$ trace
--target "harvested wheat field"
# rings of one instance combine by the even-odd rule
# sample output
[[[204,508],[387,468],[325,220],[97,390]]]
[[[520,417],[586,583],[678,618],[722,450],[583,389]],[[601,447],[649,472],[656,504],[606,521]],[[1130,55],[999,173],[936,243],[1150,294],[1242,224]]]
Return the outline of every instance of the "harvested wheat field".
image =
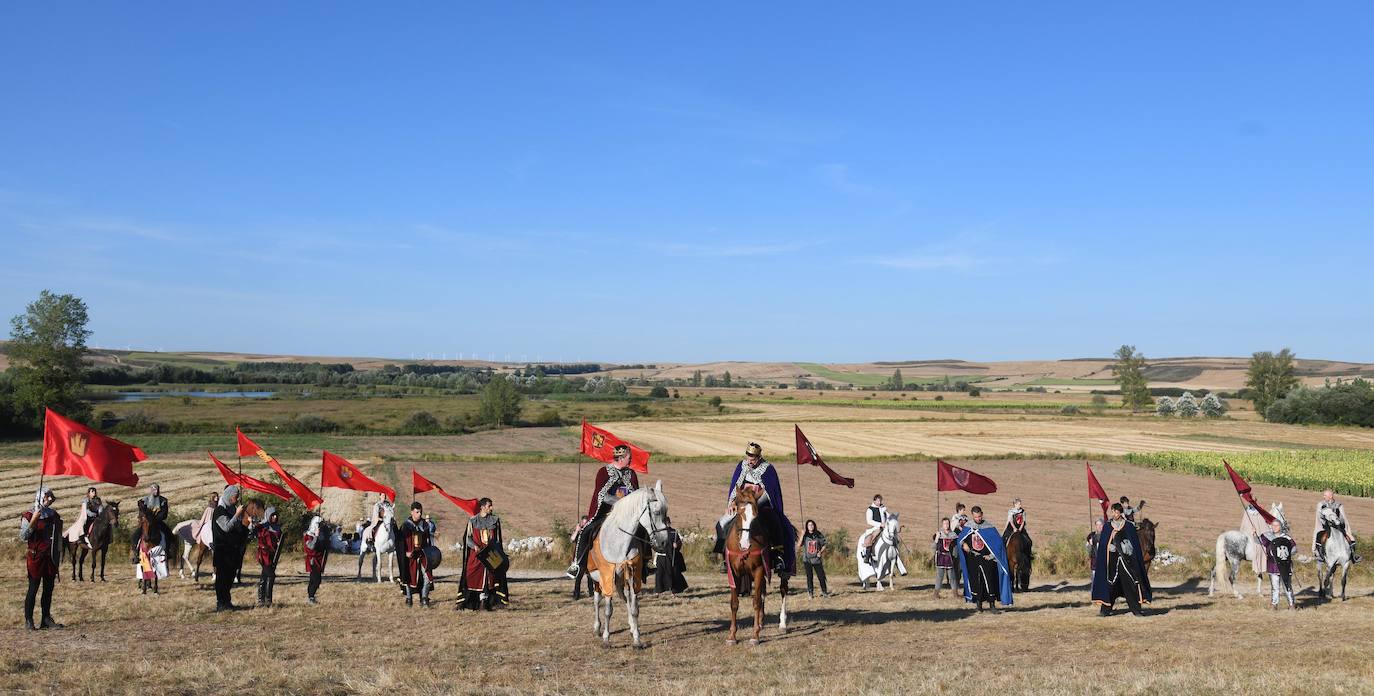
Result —
[[[926,578],[903,578],[895,591],[866,593],[836,577],[830,598],[791,597],[789,632],[777,630],[777,596],[770,596],[762,644],[727,646],[728,596],[719,575],[694,573],[683,596],[645,596],[640,609],[647,650],[631,650],[623,606],[617,606],[609,650],[592,635],[590,602],[573,603],[566,579],[512,581],[513,608],[479,615],[453,610],[456,585],[441,575],[433,609],[405,608],[396,588],[331,576],[320,590],[320,606],[305,605],[299,558],[283,559],[275,607],[215,615],[209,586],[169,578],[160,596],[140,595],[130,581],[58,585],[54,613],[67,628],[29,634],[20,628],[16,608],[0,635],[13,650],[0,660],[0,689],[8,693],[103,692],[119,684],[149,693],[218,694],[227,692],[335,694],[432,693],[719,693],[730,683],[748,682],[749,693],[986,693],[998,690],[1055,693],[1221,693],[1243,688],[1265,693],[1362,693],[1374,688],[1374,669],[1365,657],[1374,646],[1374,598],[1362,587],[1349,602],[1319,605],[1305,594],[1299,612],[1270,612],[1264,599],[1209,599],[1195,581],[1160,588],[1150,616],[1098,618],[1082,580],[1038,584],[1000,615],[978,614],[950,595],[934,600]],[[0,580],[0,592],[17,599],[23,586],[11,562]],[[252,585],[234,591],[237,603],[249,602]],[[1256,655],[1274,655],[1267,667],[1257,667]],[[1106,668],[1098,661],[1109,650],[1114,664]],[[1341,641],[1313,640],[1320,635],[1340,635]],[[744,638],[752,619],[741,621]]]

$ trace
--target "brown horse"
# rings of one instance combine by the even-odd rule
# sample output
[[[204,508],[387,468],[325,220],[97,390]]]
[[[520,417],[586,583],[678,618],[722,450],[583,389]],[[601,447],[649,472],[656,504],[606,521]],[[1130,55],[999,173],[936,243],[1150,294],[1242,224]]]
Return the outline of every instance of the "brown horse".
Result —
[[[155,595],[159,594],[156,562],[151,552],[152,548],[161,547],[165,558],[166,550],[171,541],[164,536],[157,520],[140,500],[138,504],[139,514],[137,542],[132,550],[135,569],[139,579],[139,587],[144,595],[151,588]],[[143,565],[146,560],[148,566]],[[149,573],[152,577],[148,578]]]
[[[1030,588],[1030,578],[1033,559],[1032,546],[1032,541],[1025,529],[1020,529],[1009,535],[1005,541],[1005,546],[1009,572],[1014,592],[1027,592]]]
[[[752,645],[758,645],[765,614],[765,600],[769,570],[765,556],[774,542],[768,536],[765,524],[756,524],[760,515],[758,487],[746,484],[737,488],[735,500],[736,516],[726,534],[726,556],[730,589],[731,620],[727,645],[737,644],[737,616],[740,602],[739,598],[741,591],[752,591],[754,618]],[[786,602],[788,587],[786,575],[781,575],[779,589],[781,604],[778,629],[785,634],[787,628],[787,615]]]
[[[104,572],[106,556],[114,536],[114,530],[118,524],[119,502],[110,502],[103,506],[92,524],[90,533],[87,537],[90,547],[79,541],[66,541],[66,550],[72,562],[72,580],[84,580],[84,566],[87,555],[91,557],[91,582],[96,580],[96,561],[98,556],[100,567],[99,575],[101,582],[105,581]]]

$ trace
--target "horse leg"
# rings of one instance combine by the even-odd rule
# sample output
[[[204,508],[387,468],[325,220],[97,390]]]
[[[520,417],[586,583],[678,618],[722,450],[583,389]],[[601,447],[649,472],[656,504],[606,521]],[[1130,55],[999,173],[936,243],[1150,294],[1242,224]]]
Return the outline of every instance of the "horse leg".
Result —
[[[104,574],[106,558],[108,553],[109,546],[108,544],[100,550],[100,579],[102,583],[106,581]],[[93,574],[94,572],[94,561],[93,563]]]
[[[787,612],[788,579],[784,576],[780,581],[780,603],[779,632],[785,634],[787,631],[787,621],[788,617]]]
[[[1346,586],[1349,568],[1351,563],[1347,562],[1342,564],[1341,593],[1340,597],[1343,602],[1346,601]]]
[[[753,572],[755,585],[753,589],[754,617],[753,637],[749,645],[759,645],[760,637],[765,611],[764,600],[766,589],[764,572],[762,566]]]
[[[593,633],[597,636],[601,636],[601,614],[602,610],[601,605],[602,599],[599,585],[594,587],[592,594],[594,609],[594,618]]]
[[[606,594],[602,628],[602,643],[603,647],[610,647],[611,624],[613,613],[614,598],[621,590],[620,586],[621,580],[620,576],[615,576],[612,580],[612,592]]]
[[[627,602],[627,617],[632,636],[632,644],[634,648],[641,649],[646,647],[641,638],[638,616],[639,604],[638,594],[635,588],[637,576],[641,571],[632,564],[627,566],[627,572],[636,574],[636,577],[627,578],[626,582]]]
[[[730,591],[730,604],[731,614],[729,630],[729,635],[727,639],[727,645],[735,645],[737,642],[737,617],[739,606],[739,595],[738,590],[739,580],[737,579]],[[733,568],[728,568],[728,571],[733,574],[735,572]]]
[[[1231,563],[1229,574],[1229,580],[1233,590],[1234,596],[1238,599],[1243,599],[1243,594],[1239,591],[1238,578],[1240,568],[1240,564],[1244,562],[1243,559]]]

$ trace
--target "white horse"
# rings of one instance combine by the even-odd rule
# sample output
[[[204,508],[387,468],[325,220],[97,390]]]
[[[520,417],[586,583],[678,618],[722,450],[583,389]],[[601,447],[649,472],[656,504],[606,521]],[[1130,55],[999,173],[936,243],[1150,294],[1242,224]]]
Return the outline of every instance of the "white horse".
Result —
[[[1348,572],[1352,563],[1352,549],[1342,530],[1331,525],[1340,523],[1338,516],[1328,508],[1323,508],[1323,516],[1329,530],[1327,540],[1323,546],[1324,560],[1318,560],[1318,580],[1319,600],[1334,596],[1333,583],[1337,565],[1340,567],[1341,590],[1340,597],[1342,601],[1346,601],[1346,585]]]
[[[668,542],[668,503],[662,491],[660,479],[652,489],[643,488],[630,493],[617,501],[608,513],[599,530],[596,553],[588,555],[588,574],[598,589],[591,593],[594,606],[594,634],[600,636],[604,645],[609,646],[614,596],[619,595],[626,601],[629,626],[635,648],[644,648],[639,626],[639,599],[637,589],[640,585],[644,560],[641,556],[640,542],[646,535],[655,552],[665,552]],[[606,583],[614,583],[614,592],[602,596]],[[603,570],[611,571],[613,578],[603,577]],[[593,556],[599,556],[600,563],[592,563]]]
[[[201,520],[187,520],[177,524],[172,530],[174,537],[180,540],[182,548],[181,563],[178,570],[180,578],[185,579],[185,567],[189,564],[193,566],[193,579],[198,583],[201,574],[200,565],[212,553],[213,539],[212,531],[209,523],[202,524],[199,535],[193,534],[193,528]],[[196,560],[192,562],[190,553],[198,547],[202,548]]]
[[[361,579],[361,572],[364,559],[369,552],[373,552],[373,573],[377,583],[381,583],[381,567],[380,558],[386,555],[388,575],[391,583],[395,583],[396,549],[393,527],[394,514],[392,506],[385,504],[382,508],[382,517],[379,523],[375,525],[375,531],[371,536],[370,540],[365,532],[359,546],[357,578]]]
[[[887,521],[879,533],[879,537],[873,548],[874,561],[870,564],[865,558],[863,543],[857,544],[856,553],[859,580],[864,590],[868,589],[869,580],[876,580],[876,590],[883,590],[883,580],[887,578],[889,590],[893,588],[894,570],[904,576],[908,573],[899,555],[901,529],[898,513],[890,513]]]
[[[1254,563],[1257,553],[1262,553],[1262,547],[1252,542],[1252,537],[1238,530],[1231,530],[1219,535],[1216,541],[1214,566],[1209,582],[1208,596],[1213,596],[1219,576],[1224,581],[1223,592],[1228,585],[1237,599],[1243,598],[1237,583],[1237,576],[1243,563]],[[1274,503],[1270,508],[1270,513],[1281,522],[1283,533],[1289,533],[1289,524],[1284,515],[1282,503]],[[1256,594],[1262,593],[1265,577],[1261,574],[1256,574]]]

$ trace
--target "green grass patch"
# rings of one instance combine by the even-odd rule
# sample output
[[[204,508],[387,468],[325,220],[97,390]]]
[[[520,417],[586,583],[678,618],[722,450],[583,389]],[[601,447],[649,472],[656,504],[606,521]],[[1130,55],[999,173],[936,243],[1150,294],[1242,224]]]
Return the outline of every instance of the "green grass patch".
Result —
[[[1331,489],[1341,494],[1368,497],[1374,494],[1374,451],[1346,449],[1288,449],[1225,454],[1206,452],[1163,452],[1126,455],[1125,461],[1162,470],[1222,479],[1227,477],[1222,460],[1229,462],[1236,471],[1249,482],[1308,490]]]

